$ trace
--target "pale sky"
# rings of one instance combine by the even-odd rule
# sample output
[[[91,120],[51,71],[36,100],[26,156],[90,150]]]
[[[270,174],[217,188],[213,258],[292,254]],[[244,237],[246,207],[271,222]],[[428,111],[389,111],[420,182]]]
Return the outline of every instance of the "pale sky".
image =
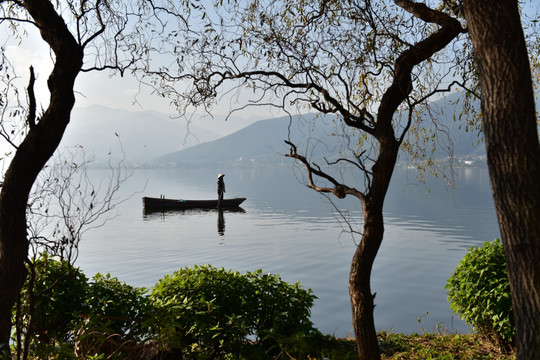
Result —
[[[175,109],[169,105],[169,100],[150,94],[150,90],[146,87],[140,88],[138,81],[127,74],[123,77],[118,76],[111,77],[107,71],[99,72],[80,73],[77,78],[75,86],[76,94],[76,107],[82,107],[97,104],[114,108],[120,108],[133,111],[146,110],[154,110],[166,113],[174,113]],[[20,87],[25,87],[28,81],[30,64],[34,67],[37,79],[35,87],[37,100],[43,104],[47,103],[49,94],[45,84],[52,68],[52,61],[49,55],[49,49],[38,41],[31,41],[27,40],[20,46],[15,44],[6,46],[6,52],[19,78],[18,83]],[[139,93],[137,100],[140,104],[134,104],[135,96]],[[218,113],[225,113],[225,109],[218,109]]]
[[[117,76],[110,78],[107,72],[93,72],[91,73],[80,73],[75,84],[76,96],[76,108],[97,104],[113,108],[120,108],[132,111],[153,110],[168,114],[176,114],[176,109],[169,104],[169,100],[151,94],[148,88],[143,87],[137,98],[138,104],[134,104],[135,96],[139,91],[139,83],[128,75],[123,78]],[[28,69],[30,65],[34,66],[37,75],[36,90],[38,104],[47,107],[49,94],[46,86],[46,81],[52,68],[52,62],[48,47],[41,38],[34,26],[25,26],[29,34],[21,44],[8,33],[7,27],[3,25],[0,29],[0,45],[5,44],[8,57],[11,61],[19,77],[18,81],[19,89],[25,89],[28,82]],[[274,109],[266,108],[250,108],[234,114],[235,118],[244,118],[243,126],[251,121],[281,116],[285,114]],[[225,116],[234,105],[234,99],[220,102],[214,108],[212,113],[219,117]],[[213,121],[211,126],[219,126],[218,132],[228,132],[237,128],[229,123],[223,122],[218,123]],[[538,11],[538,4],[525,2],[525,6],[530,7],[533,14]],[[249,96],[248,89],[241,97]]]
[[[113,108],[119,108],[131,111],[141,111],[152,110],[167,114],[175,115],[177,111],[168,99],[164,99],[156,94],[151,94],[151,90],[144,85],[140,86],[138,81],[128,74],[123,77],[118,75],[111,77],[108,71],[99,72],[79,73],[75,85],[76,99],[75,110],[96,104]],[[48,105],[49,95],[46,82],[53,65],[48,46],[44,42],[35,29],[28,27],[29,35],[20,43],[6,32],[5,28],[0,30],[0,44],[5,44],[6,52],[18,77],[14,82],[20,90],[26,89],[28,82],[30,64],[34,67],[36,75],[35,91],[39,109]],[[219,133],[226,134],[237,130],[254,121],[284,115],[272,109],[263,110],[250,108],[234,114],[234,118],[229,122],[213,120],[208,126],[209,117],[207,116],[200,120],[198,116],[192,117],[192,121],[206,125]],[[212,114],[218,118],[222,119],[227,115],[231,108],[230,102],[222,102],[213,107]],[[25,99],[24,93],[21,98]]]

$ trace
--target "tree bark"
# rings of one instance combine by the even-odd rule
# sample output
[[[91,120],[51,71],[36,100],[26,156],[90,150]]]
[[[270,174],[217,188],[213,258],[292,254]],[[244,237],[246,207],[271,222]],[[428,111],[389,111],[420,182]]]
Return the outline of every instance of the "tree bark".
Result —
[[[24,264],[28,251],[28,243],[26,229],[26,208],[28,197],[34,182],[42,168],[57,148],[70,119],[70,114],[75,101],[73,88],[75,79],[82,66],[83,50],[71,34],[63,20],[56,12],[51,2],[47,0],[27,0],[22,3],[39,28],[43,39],[48,43],[55,54],[55,62],[53,70],[48,80],[48,86],[51,94],[49,106],[37,123],[29,128],[27,135],[18,148],[4,176],[4,181],[0,194],[0,351],[10,351],[8,346],[11,330],[11,319],[12,309],[25,279],[25,268]]]
[[[359,359],[372,359],[377,360],[381,358],[380,350],[378,345],[377,334],[374,322],[374,302],[375,294],[372,294],[370,284],[370,276],[374,258],[371,254],[377,251],[381,244],[383,232],[381,228],[377,228],[368,236],[374,240],[369,243],[363,238],[361,244],[366,244],[372,246],[358,246],[355,253],[352,261],[349,282],[349,290],[352,309],[353,326],[357,342]]]
[[[373,167],[373,180],[368,192],[362,200],[364,222],[362,239],[356,250],[352,261],[349,280],[349,291],[352,307],[353,323],[360,359],[377,360],[381,358],[374,321],[374,302],[375,294],[372,294],[370,283],[372,267],[381,244],[383,240],[384,232],[383,205],[390,183],[396,162],[400,144],[395,138],[393,130],[389,127],[385,135],[380,138],[380,152],[376,163]]]
[[[516,331],[517,360],[540,359],[540,171],[540,149],[530,68],[517,4],[516,0],[484,1],[465,0],[464,9],[476,57],[480,68],[483,121],[491,186],[505,251],[513,302]]]
[[[366,204],[364,211],[364,232],[361,242],[357,247],[351,265],[349,281],[349,292],[352,309],[353,326],[355,333],[358,349],[359,358],[376,360],[381,358],[374,321],[374,302],[375,294],[372,294],[370,283],[372,267],[378,251],[382,242],[384,233],[384,229],[382,209],[382,204],[377,203],[375,204]]]

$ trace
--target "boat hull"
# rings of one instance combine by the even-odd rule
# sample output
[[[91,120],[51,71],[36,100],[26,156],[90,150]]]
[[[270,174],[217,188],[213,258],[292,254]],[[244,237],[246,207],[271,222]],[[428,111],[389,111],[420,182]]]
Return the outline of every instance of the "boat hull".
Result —
[[[216,200],[193,200],[171,199],[161,198],[143,197],[143,206],[145,210],[163,210],[182,209],[213,208],[231,208],[238,207],[247,198],[238,198],[224,199],[220,201]]]

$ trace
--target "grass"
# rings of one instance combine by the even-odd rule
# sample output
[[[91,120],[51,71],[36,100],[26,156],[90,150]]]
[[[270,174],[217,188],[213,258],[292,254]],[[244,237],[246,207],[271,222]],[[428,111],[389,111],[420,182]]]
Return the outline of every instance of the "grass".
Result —
[[[482,360],[486,359],[501,360],[514,360],[516,355],[512,352],[505,352],[499,347],[480,335],[476,334],[432,334],[428,333],[407,335],[390,333],[383,331],[378,334],[383,360],[395,360],[399,359],[416,360],[424,359],[443,360]]]
[[[408,335],[390,332],[382,331],[378,333],[379,345],[383,360],[515,360],[515,353],[503,351],[497,346],[485,338],[477,334],[437,334],[433,333],[413,334]],[[358,360],[355,340],[351,338],[337,338],[330,335],[319,334],[296,338],[296,341],[287,344],[285,348],[275,349],[274,355],[254,352],[244,353],[240,357],[232,356],[225,359],[276,359],[299,360]],[[141,357],[140,359],[153,359],[156,357]],[[31,356],[30,359],[39,359]]]
[[[378,335],[380,349],[383,360],[501,360],[515,360],[515,352],[505,352],[487,339],[477,334],[435,334],[429,333],[405,335],[391,332],[381,331]],[[354,339],[340,339],[328,336],[323,343],[324,350],[317,350],[318,355],[314,357],[308,355],[307,359],[313,360],[326,359],[332,360],[337,359],[343,360],[358,359]]]

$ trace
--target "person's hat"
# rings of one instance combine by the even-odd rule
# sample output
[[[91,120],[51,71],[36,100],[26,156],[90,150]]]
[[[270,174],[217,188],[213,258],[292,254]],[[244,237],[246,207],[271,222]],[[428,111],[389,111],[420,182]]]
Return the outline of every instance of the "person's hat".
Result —
[[[225,175],[220,173],[218,176],[218,179],[224,176]]]

